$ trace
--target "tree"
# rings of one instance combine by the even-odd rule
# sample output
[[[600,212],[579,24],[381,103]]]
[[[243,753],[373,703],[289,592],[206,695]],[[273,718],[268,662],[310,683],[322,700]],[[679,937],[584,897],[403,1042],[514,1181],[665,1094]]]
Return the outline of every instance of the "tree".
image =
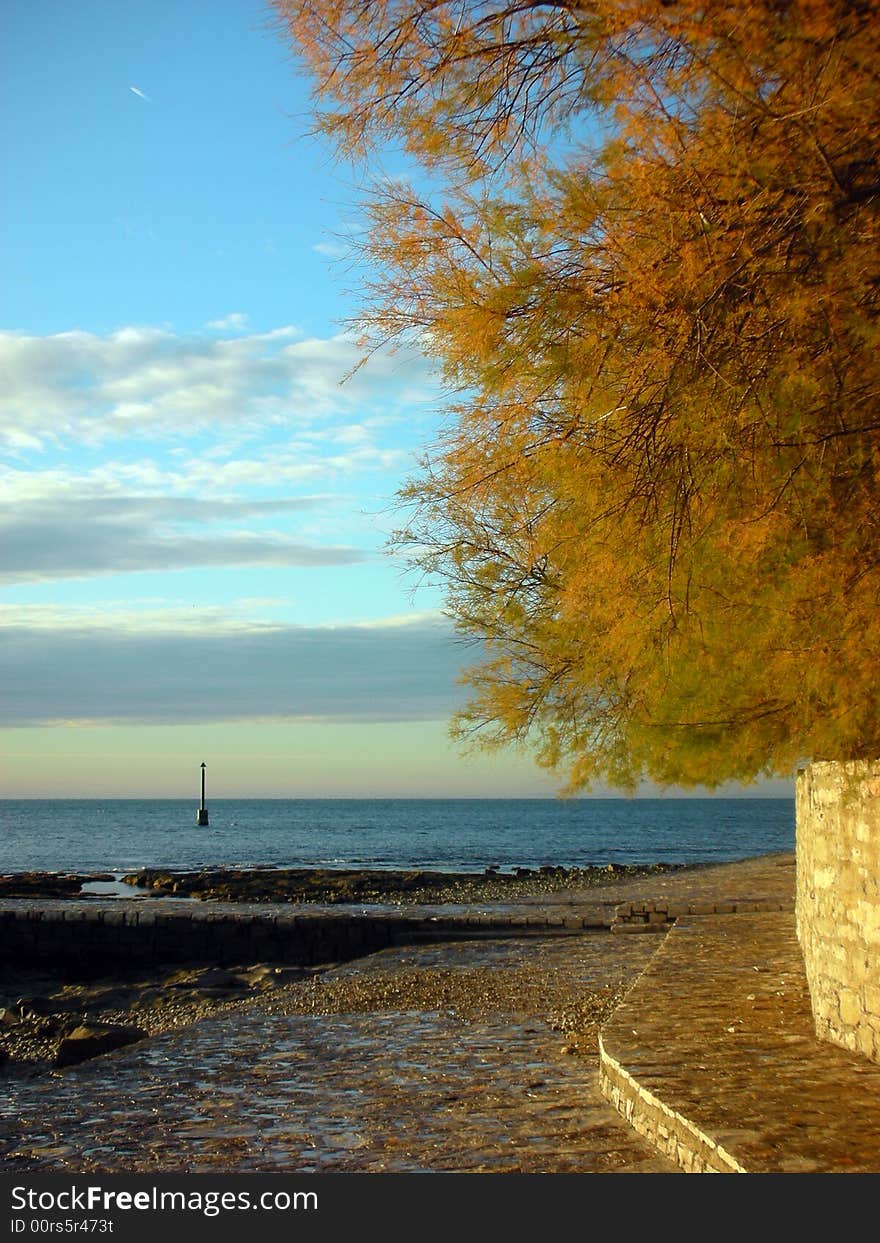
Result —
[[[380,179],[369,196],[368,256],[375,265],[364,314],[370,343],[416,337],[436,359],[453,394],[447,430],[403,495],[412,512],[400,544],[446,587],[449,610],[461,632],[479,644],[468,706],[454,724],[459,735],[491,747],[526,742],[576,790],[598,779],[627,788],[645,776],[664,783],[708,783],[787,773],[798,759],[880,755],[880,512],[878,83],[880,14],[879,0],[587,0],[545,4],[535,0],[275,0],[279,16],[314,78],[318,124],[346,154],[370,161],[385,143],[399,143],[429,175],[428,190]]]

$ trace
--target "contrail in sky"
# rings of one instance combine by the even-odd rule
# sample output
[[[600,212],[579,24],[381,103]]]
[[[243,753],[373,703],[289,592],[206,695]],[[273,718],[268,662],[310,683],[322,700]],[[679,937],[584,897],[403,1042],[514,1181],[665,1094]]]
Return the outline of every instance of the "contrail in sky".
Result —
[[[130,91],[147,102],[152,102],[149,96],[143,91],[136,86],[129,86]]]

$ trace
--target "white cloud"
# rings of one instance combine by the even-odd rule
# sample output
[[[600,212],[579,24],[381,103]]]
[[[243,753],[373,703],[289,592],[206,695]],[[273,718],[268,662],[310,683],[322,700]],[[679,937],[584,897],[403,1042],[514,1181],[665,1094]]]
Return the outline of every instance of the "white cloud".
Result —
[[[288,600],[261,597],[220,604],[183,607],[170,605],[161,601],[142,603],[134,610],[129,600],[103,601],[99,604],[0,604],[0,636],[8,630],[25,630],[47,634],[63,631],[122,634],[162,633],[167,635],[189,633],[218,635],[260,631],[278,628],[277,624],[265,619],[265,614],[290,604]],[[256,613],[262,614],[262,621],[255,617]]]
[[[269,427],[303,427],[338,415],[363,417],[437,395],[429,364],[417,348],[378,352],[359,367],[364,353],[353,336],[346,333],[327,338],[302,338],[292,325],[261,333],[219,339],[209,335],[181,335],[159,328],[129,326],[105,335],[76,331],[42,337],[10,332],[0,333],[0,364],[6,381],[0,399],[0,442],[18,450],[46,444],[95,443],[134,436],[173,440],[226,427],[255,431]]]
[[[183,493],[161,495],[130,490],[122,478],[110,483],[97,471],[87,480],[57,472],[34,476],[9,471],[0,476],[5,485],[0,503],[0,581],[17,582],[148,571],[170,571],[194,567],[247,566],[343,566],[362,562],[370,554],[349,545],[321,544],[264,526],[267,519],[287,518],[328,507],[327,497],[309,496],[263,499],[208,497]]]
[[[244,331],[248,325],[248,316],[241,312],[232,312],[224,317],[206,322],[206,328],[217,331],[231,330],[236,331]]]
[[[288,597],[261,597],[244,598],[215,604],[184,607],[161,598],[143,601],[134,609],[129,599],[105,600],[95,604],[0,604],[0,636],[4,630],[60,631],[129,633],[196,634],[216,636],[220,634],[259,633],[293,629],[289,624],[268,619],[267,614],[288,608],[290,601]],[[409,627],[449,627],[440,611],[430,610],[393,615],[361,621],[353,620],[342,628],[358,630],[388,630]],[[314,624],[310,630],[337,632],[341,623]]]

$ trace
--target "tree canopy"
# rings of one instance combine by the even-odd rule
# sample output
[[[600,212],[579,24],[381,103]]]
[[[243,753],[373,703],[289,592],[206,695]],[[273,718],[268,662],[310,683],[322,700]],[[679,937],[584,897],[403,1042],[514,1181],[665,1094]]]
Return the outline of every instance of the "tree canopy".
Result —
[[[576,790],[598,780],[628,788],[644,776],[663,783],[707,783],[789,773],[799,759],[880,755],[880,408],[878,396],[880,0],[570,0],[275,0],[278,17],[314,79],[317,124],[346,154],[370,161],[385,143],[400,144],[429,175],[427,191],[396,180],[377,181],[367,203],[374,277],[366,291],[364,319],[371,342],[417,337],[436,360],[452,393],[446,430],[403,495],[412,513],[400,542],[417,564],[442,581],[457,628],[476,642],[469,704],[454,724],[458,734],[489,746],[527,743]]]

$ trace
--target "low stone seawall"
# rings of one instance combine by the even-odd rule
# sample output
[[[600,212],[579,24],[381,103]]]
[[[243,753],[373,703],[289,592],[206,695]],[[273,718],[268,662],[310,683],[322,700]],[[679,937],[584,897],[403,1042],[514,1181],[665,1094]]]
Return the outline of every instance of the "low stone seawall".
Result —
[[[135,969],[160,963],[187,962],[232,965],[265,962],[305,966],[344,961],[393,945],[460,938],[577,934],[586,931],[607,931],[610,921],[571,915],[470,912],[435,914],[325,908],[318,910],[286,905],[204,904],[171,900],[57,901],[9,899],[0,903],[0,962],[25,967],[60,968],[89,976],[123,968]]]
[[[619,904],[615,909],[615,918],[611,928],[612,933],[665,932],[681,917],[695,915],[729,914],[787,909],[788,904],[781,902],[776,903],[763,899],[753,900],[690,902],[630,902]]]
[[[600,1087],[603,1094],[634,1129],[643,1136],[662,1154],[674,1162],[686,1173],[746,1173],[746,1169],[730,1154],[684,1115],[667,1105],[639,1082],[638,1078],[630,1074],[606,1049],[604,1036],[600,1033]]]
[[[817,1034],[880,1063],[880,762],[839,763],[818,761],[797,776],[797,932],[803,952]]]

